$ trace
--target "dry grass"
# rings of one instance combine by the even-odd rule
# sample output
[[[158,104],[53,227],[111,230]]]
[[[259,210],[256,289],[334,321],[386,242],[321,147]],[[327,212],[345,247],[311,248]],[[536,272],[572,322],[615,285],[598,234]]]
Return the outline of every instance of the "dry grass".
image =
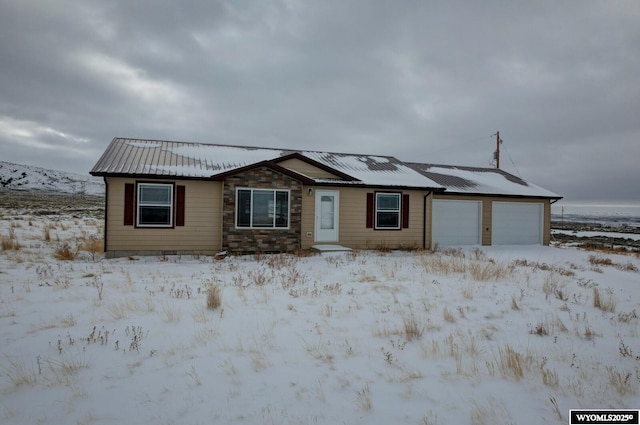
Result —
[[[635,309],[628,313],[623,313],[625,312],[618,313],[617,317],[619,322],[627,323],[633,320],[638,318],[638,316]]]
[[[403,317],[404,335],[407,341],[411,341],[415,339],[419,339],[422,337],[424,330],[424,325],[418,321],[414,315],[410,314],[411,315]]]
[[[618,270],[630,272],[636,272],[636,273],[640,271],[640,269],[632,263],[628,262],[624,264],[616,264],[615,266]]]
[[[487,255],[481,250],[475,250],[472,252],[473,258],[469,260],[465,258],[465,253],[460,250],[444,250],[446,251],[431,253],[421,253],[416,256],[416,263],[418,267],[422,268],[425,272],[438,275],[466,274],[472,279],[476,281],[483,281],[500,280],[508,277],[512,275],[516,265],[498,262],[485,256]],[[473,293],[467,291],[465,296],[469,296],[473,297]]]
[[[541,375],[543,384],[550,387],[554,388],[558,386],[559,384],[559,377],[556,371],[554,369],[553,371],[545,367],[541,367]]]
[[[555,264],[541,263],[524,259],[517,259],[512,262],[512,266],[530,267],[536,270],[548,271],[560,274],[560,275],[570,277],[575,276],[575,272],[561,265]]]
[[[633,373],[629,372],[621,372],[616,369],[618,368],[610,367],[606,368],[609,381],[609,386],[617,393],[621,396],[631,395],[635,395],[637,392],[637,381]]]
[[[356,403],[362,410],[367,411],[371,410],[373,406],[372,405],[370,386],[367,383],[364,387],[356,392]]]
[[[222,289],[221,285],[217,284],[211,286],[207,288],[207,292],[206,303],[208,309],[217,309],[221,307],[222,303]]]
[[[603,266],[611,266],[614,264],[612,260],[610,258],[599,255],[590,255],[588,259],[590,264],[594,265]]]
[[[89,368],[89,364],[86,359],[83,353],[79,352],[75,353],[65,352],[60,359],[53,360],[51,359],[45,361],[47,374],[47,378],[54,383],[67,386],[71,384],[80,370]]]
[[[104,247],[102,238],[98,237],[88,237],[81,241],[79,245],[79,250],[85,251],[90,253],[93,261],[95,260],[98,254],[104,253],[103,249]]]
[[[461,293],[465,299],[469,300],[473,300],[474,296],[474,286],[470,284],[461,290]]]
[[[316,344],[309,344],[303,341],[306,351],[313,357],[317,360],[327,363],[332,363],[335,356],[334,355],[330,347],[330,344],[320,339]]]
[[[195,307],[192,312],[192,318],[194,322],[199,323],[208,323],[210,320],[210,318],[206,311],[206,309],[202,307]]]
[[[554,272],[549,272],[545,277],[543,283],[543,291],[547,300],[551,295],[565,302],[568,297],[567,297],[565,289],[566,283],[561,281],[559,275]]]
[[[470,425],[485,425],[508,424],[515,424],[508,410],[504,404],[491,399],[487,406],[482,406],[475,402],[473,404],[470,414]]]
[[[174,304],[169,302],[165,302],[167,303],[162,304],[160,313],[162,320],[168,323],[178,323],[181,319],[181,312],[179,308]]]
[[[14,386],[19,387],[25,385],[31,385],[37,383],[37,374],[33,367],[30,367],[26,365],[23,359],[15,360],[11,359],[7,359],[9,366],[3,370],[4,374]]]
[[[477,281],[501,280],[513,274],[514,267],[503,263],[496,262],[490,259],[483,261],[475,261],[470,263],[468,267],[468,272],[471,278]]]
[[[513,349],[508,343],[503,348],[499,349],[498,367],[503,377],[518,380],[524,377],[524,373],[531,368],[533,362],[533,358],[530,354],[524,355]]]
[[[565,423],[568,421],[567,420],[559,407],[559,406],[556,400],[553,396],[549,396],[549,400],[552,405],[554,412],[558,418],[561,422]]]
[[[131,298],[123,298],[108,305],[107,309],[111,316],[115,320],[125,319],[129,312],[142,311],[137,303]]]
[[[246,276],[250,282],[257,286],[263,286],[273,281],[275,274],[273,270],[274,269],[268,270],[264,268],[259,268],[261,269],[253,270],[249,271]]]
[[[449,256],[437,254],[422,253],[415,258],[418,266],[424,269],[425,272],[440,275],[448,275],[456,273],[463,274],[466,270],[466,265],[464,255],[459,255]]]
[[[540,322],[534,326],[530,331],[530,333],[536,335],[540,336],[544,336],[549,335],[549,325],[544,322]]]
[[[616,301],[611,291],[606,291],[606,295],[602,295],[597,287],[593,287],[593,306],[603,311],[608,312],[615,312],[616,308]]]
[[[420,425],[438,425],[438,418],[437,414],[434,414],[431,410],[426,414],[424,415],[418,423]]]
[[[443,316],[444,320],[451,323],[455,323],[456,321],[455,315],[446,307],[443,310]]]
[[[78,247],[72,247],[70,243],[64,242],[55,250],[53,255],[56,259],[64,261],[71,261],[76,259],[78,254]]]
[[[270,268],[276,270],[281,270],[281,269],[294,267],[300,261],[300,257],[292,255],[284,254],[276,254],[272,255],[263,256],[263,262]]]
[[[74,327],[77,323],[77,322],[74,316],[70,313],[62,319],[61,324],[62,326],[67,327]]]
[[[12,250],[16,250],[16,251],[21,249],[21,246],[19,242],[14,238],[8,237],[4,237],[1,242],[2,250],[7,251]]]
[[[637,266],[630,262],[624,263],[615,263],[611,258],[600,255],[590,255],[588,259],[590,264],[592,264],[594,267],[605,266],[613,267],[621,271],[636,272],[640,271]]]
[[[520,310],[520,306],[519,306],[515,297],[516,296],[512,296],[511,299],[511,309],[515,311],[519,311]]]

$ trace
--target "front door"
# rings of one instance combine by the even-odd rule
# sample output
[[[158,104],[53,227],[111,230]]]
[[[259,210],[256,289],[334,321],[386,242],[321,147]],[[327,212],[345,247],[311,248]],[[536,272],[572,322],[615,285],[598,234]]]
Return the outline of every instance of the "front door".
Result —
[[[316,190],[316,195],[315,202],[316,206],[315,211],[315,242],[338,242],[338,225],[339,203],[339,191],[320,190]]]

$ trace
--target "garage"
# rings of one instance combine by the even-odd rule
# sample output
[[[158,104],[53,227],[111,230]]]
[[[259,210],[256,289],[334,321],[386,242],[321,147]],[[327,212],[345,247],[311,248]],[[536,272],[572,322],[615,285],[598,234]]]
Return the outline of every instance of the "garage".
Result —
[[[516,202],[492,202],[492,245],[519,244],[543,244],[543,203]]]
[[[433,200],[432,205],[432,241],[433,245],[445,246],[466,245],[477,245],[481,244],[481,201],[453,200]]]

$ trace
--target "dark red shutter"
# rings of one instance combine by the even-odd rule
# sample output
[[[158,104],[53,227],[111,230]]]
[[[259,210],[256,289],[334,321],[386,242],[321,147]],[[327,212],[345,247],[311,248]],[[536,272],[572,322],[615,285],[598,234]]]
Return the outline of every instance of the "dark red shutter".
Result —
[[[372,193],[367,193],[366,210],[366,228],[373,228],[375,210],[374,205],[374,194]]]
[[[185,186],[177,186],[176,199],[176,226],[185,226]]]
[[[134,225],[135,197],[135,185],[131,183],[126,183],[125,186],[124,212],[124,225]]]
[[[409,226],[409,195],[405,193],[402,197],[402,228],[408,228]]]

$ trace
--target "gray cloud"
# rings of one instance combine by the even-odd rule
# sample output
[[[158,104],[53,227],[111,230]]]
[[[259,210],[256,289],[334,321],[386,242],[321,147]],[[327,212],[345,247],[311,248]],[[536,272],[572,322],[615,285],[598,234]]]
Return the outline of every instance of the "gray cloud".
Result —
[[[341,2],[265,1],[211,1],[189,2],[157,1],[20,1],[0,0],[0,147],[3,160],[87,173],[113,136],[120,136],[383,154],[424,162],[488,166],[494,147],[493,133],[500,129],[504,141],[501,165],[507,170],[572,199],[640,201],[637,160],[640,156],[640,79],[640,5],[636,1],[500,2],[391,2],[358,0]]]

